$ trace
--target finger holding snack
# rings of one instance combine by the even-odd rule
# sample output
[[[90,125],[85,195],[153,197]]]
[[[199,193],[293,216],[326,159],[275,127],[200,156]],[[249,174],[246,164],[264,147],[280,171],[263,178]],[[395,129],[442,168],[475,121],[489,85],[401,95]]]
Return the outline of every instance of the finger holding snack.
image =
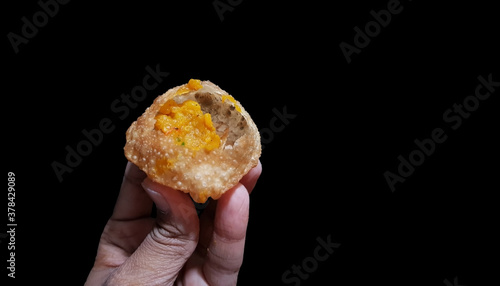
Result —
[[[263,170],[259,160],[261,149],[259,132],[251,118],[238,101],[209,81],[191,80],[186,84],[173,88],[157,98],[151,106],[129,128],[126,135],[125,155],[130,162],[126,168],[123,183],[112,215],[105,227],[100,240],[95,263],[87,279],[86,285],[236,285],[238,273],[242,263],[249,210],[249,195]],[[206,202],[208,198],[215,199],[198,218],[192,199],[199,203]],[[154,202],[157,210],[156,218],[150,216]]]

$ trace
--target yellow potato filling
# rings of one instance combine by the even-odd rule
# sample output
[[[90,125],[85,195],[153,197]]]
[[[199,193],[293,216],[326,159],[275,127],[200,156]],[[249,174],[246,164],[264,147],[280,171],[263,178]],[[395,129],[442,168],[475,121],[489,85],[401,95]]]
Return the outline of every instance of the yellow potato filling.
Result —
[[[203,149],[207,151],[210,151],[219,147],[221,143],[221,139],[216,133],[209,113],[203,113],[199,104],[192,100],[188,100],[178,105],[172,98],[161,107],[156,117],[155,129],[162,131],[165,135],[170,136],[174,139],[176,144],[183,146],[196,151]]]
[[[204,86],[201,85],[201,80],[194,79],[190,79],[188,83],[182,86],[177,90],[176,95],[178,95],[186,93],[191,91],[195,91],[200,89]]]

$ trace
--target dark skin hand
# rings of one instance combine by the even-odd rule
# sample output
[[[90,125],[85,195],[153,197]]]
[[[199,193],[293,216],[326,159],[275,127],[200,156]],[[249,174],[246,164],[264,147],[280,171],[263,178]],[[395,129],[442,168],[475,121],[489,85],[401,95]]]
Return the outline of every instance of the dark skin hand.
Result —
[[[132,164],[128,163],[119,195],[112,215],[105,227],[100,240],[95,263],[88,277],[85,285],[236,285],[238,273],[242,263],[249,212],[249,194],[253,189],[262,171],[262,166],[259,161],[259,165],[252,169],[242,178],[238,184],[226,192],[217,201],[211,201],[199,218],[188,194],[156,183],[147,178],[145,173]],[[151,218],[153,202],[157,209],[157,218]]]

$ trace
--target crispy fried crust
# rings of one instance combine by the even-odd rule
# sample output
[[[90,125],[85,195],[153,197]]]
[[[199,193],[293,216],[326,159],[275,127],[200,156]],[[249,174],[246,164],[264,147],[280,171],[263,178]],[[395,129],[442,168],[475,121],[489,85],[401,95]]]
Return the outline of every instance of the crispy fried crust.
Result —
[[[208,81],[201,81],[203,88],[178,95],[175,95],[182,86],[174,87],[155,99],[154,103],[131,125],[126,134],[125,156],[147,174],[154,181],[190,194],[194,201],[202,204],[210,197],[217,199],[227,190],[236,185],[239,181],[249,170],[257,165],[261,152],[261,147],[259,131],[249,115],[237,100],[227,100],[222,96],[229,95],[216,85]],[[211,151],[201,150],[195,151],[175,143],[173,138],[154,128],[156,120],[155,118],[161,106],[169,99],[174,99],[178,104],[188,100],[194,100],[199,103],[203,112],[211,114],[213,124],[222,141],[220,147]]]

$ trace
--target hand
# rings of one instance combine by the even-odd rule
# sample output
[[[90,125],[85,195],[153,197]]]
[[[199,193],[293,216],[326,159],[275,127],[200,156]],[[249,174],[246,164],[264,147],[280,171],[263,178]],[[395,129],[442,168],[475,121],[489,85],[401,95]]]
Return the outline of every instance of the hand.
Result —
[[[217,201],[211,201],[199,218],[195,207],[188,194],[160,185],[146,178],[146,174],[132,164],[128,163],[119,195],[112,215],[105,227],[100,240],[94,265],[86,281],[86,285],[236,285],[237,276],[242,263],[246,231],[249,213],[249,195],[263,170],[259,161],[259,165],[248,172],[238,184],[226,192]],[[157,209],[157,217],[152,219],[151,214],[153,201]]]

